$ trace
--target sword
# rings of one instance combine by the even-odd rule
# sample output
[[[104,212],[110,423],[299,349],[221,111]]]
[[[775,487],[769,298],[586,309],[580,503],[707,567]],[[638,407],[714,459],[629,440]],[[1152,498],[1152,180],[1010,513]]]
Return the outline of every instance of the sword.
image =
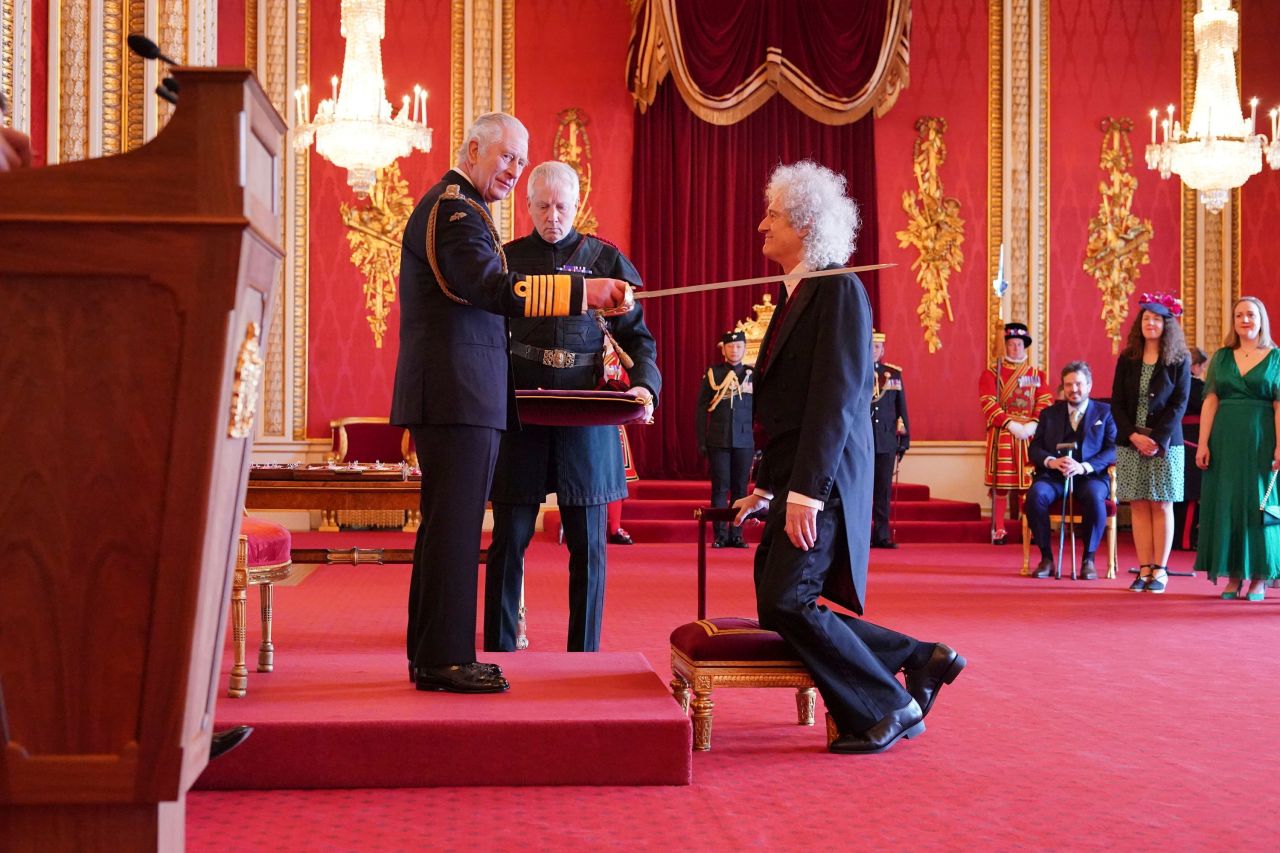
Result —
[[[653,291],[633,292],[630,287],[622,305],[598,312],[603,316],[610,317],[627,313],[634,305],[635,300],[639,300],[756,285],[786,280],[808,279],[835,275],[873,271],[897,266],[895,263],[883,263],[791,274],[783,273],[759,277],[685,286]]]

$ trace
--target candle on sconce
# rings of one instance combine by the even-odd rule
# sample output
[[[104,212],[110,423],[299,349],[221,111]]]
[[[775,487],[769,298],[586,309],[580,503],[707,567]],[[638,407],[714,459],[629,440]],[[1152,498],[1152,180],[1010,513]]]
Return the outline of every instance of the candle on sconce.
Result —
[[[1167,144],[1169,140],[1170,126],[1168,118],[1161,121],[1162,134],[1163,132],[1162,141]]]
[[[1259,100],[1256,96],[1250,99],[1251,113],[1249,131],[1249,135],[1256,133],[1256,121],[1257,107]]]
[[[310,115],[309,88],[309,84],[305,84],[301,87],[302,97],[302,115],[304,120],[309,119]]]
[[[424,88],[422,91],[422,109],[421,122],[423,127],[427,127],[427,106],[428,92]]]
[[[1280,125],[1280,108],[1274,108],[1270,111],[1271,123],[1271,137],[1273,142],[1275,142],[1277,138],[1278,125]]]
[[[296,88],[294,94],[296,120],[302,122],[306,120],[305,114],[303,111],[303,98],[301,88]]]
[[[401,117],[411,120],[409,109],[409,97],[407,94],[403,96],[402,103]]]
[[[1175,109],[1173,104],[1169,104],[1166,109],[1167,117],[1167,128],[1165,141],[1167,142],[1169,134],[1173,134],[1174,122],[1173,118],[1175,113]]]
[[[331,77],[332,93],[332,97],[335,107],[338,99],[338,91],[339,77],[335,75],[336,76]]]
[[[1157,119],[1158,111],[1154,108],[1150,111],[1151,123],[1151,144],[1155,144],[1157,141]]]

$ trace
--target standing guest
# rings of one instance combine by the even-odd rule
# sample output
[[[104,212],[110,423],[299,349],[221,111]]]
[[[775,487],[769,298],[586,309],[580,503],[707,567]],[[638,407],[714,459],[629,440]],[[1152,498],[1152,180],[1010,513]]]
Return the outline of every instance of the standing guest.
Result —
[[[840,734],[828,748],[837,753],[865,754],[883,752],[900,739],[924,733],[924,719],[943,684],[953,682],[966,661],[946,645],[926,643],[855,617],[834,612],[818,602],[819,595],[861,614],[865,604],[871,503],[873,440],[868,410],[871,394],[871,312],[866,292],[856,275],[842,274],[810,279],[784,279],[784,291],[763,340],[757,366],[755,416],[767,438],[754,493],[736,502],[738,524],[757,510],[768,513],[754,568],[760,625],[778,632],[805,663]],[[859,221],[855,204],[845,193],[845,179],[822,166],[806,161],[775,168],[766,191],[767,210],[758,230],[764,234],[763,254],[790,275],[839,267],[851,254]],[[905,690],[895,674],[905,672]]]
[[[874,382],[871,405],[871,414],[874,439],[875,465],[872,518],[871,548],[897,548],[890,525],[890,512],[894,470],[909,447],[909,425],[901,367],[882,361],[886,337],[884,333],[873,331],[872,340]]]
[[[1201,486],[1201,470],[1194,463],[1194,456],[1200,440],[1199,424],[1203,401],[1205,374],[1209,359],[1206,353],[1198,347],[1190,347],[1191,359],[1191,375],[1189,396],[1183,423],[1184,445],[1192,464],[1184,464],[1183,500],[1174,503],[1174,539],[1173,546],[1175,550],[1196,550],[1200,492]]]
[[[1196,465],[1203,470],[1202,506],[1196,570],[1204,570],[1213,581],[1224,575],[1230,579],[1221,596],[1224,600],[1240,597],[1245,580],[1249,582],[1246,597],[1251,601],[1262,601],[1267,580],[1280,578],[1280,526],[1263,526],[1260,509],[1272,472],[1280,468],[1280,446],[1276,445],[1280,419],[1280,359],[1276,356],[1265,305],[1258,298],[1245,295],[1233,305],[1233,327],[1210,363],[1206,378]],[[1268,502],[1274,506],[1277,497],[1273,492]]]
[[[1190,355],[1179,321],[1183,305],[1174,295],[1159,293],[1141,295],[1138,313],[1115,369],[1111,405],[1118,435],[1117,464],[1117,500],[1130,502],[1133,536],[1141,571],[1130,587],[1131,591],[1164,593],[1168,583],[1167,565],[1174,534],[1173,502],[1183,500],[1185,454],[1182,422],[1190,391]]]
[[[1028,444],[1035,434],[1040,413],[1054,401],[1040,370],[1030,363],[1027,351],[1033,340],[1023,323],[1009,323],[1004,326],[1005,356],[996,364],[986,369],[979,380],[979,400],[986,423],[986,460],[983,483],[990,491],[992,502],[992,544],[1004,545],[1006,532],[1003,524],[1007,509],[1016,512],[1019,498],[1031,484]]]
[[[753,368],[742,363],[746,349],[746,334],[739,330],[725,333],[718,344],[724,361],[708,368],[703,378],[695,411],[695,437],[699,454],[709,459],[711,477],[712,507],[726,507],[746,495],[748,478],[754,453],[754,441],[752,428]],[[714,548],[748,548],[740,529],[723,522],[715,522]]]
[[[1106,504],[1110,489],[1108,467],[1116,461],[1116,426],[1109,405],[1090,399],[1092,376],[1089,366],[1083,360],[1067,363],[1062,370],[1063,397],[1041,413],[1040,427],[1028,450],[1037,475],[1027,494],[1025,509],[1028,525],[1041,552],[1041,561],[1032,575],[1040,579],[1054,576],[1049,511],[1053,504],[1064,497],[1068,476],[1071,480],[1073,509],[1082,516],[1085,545],[1078,576],[1085,580],[1097,579],[1095,555],[1107,517]],[[1064,445],[1074,445],[1070,451]]]
[[[481,532],[502,429],[518,427],[507,352],[506,317],[579,315],[589,308],[616,308],[631,300],[629,285],[615,278],[586,278],[578,274],[524,275],[509,270],[487,206],[511,193],[527,163],[528,132],[516,118],[499,112],[477,117],[456,154],[456,166],[422,197],[406,224],[402,245],[400,342],[390,422],[411,430],[422,468],[421,513],[409,594],[406,644],[411,676],[419,689],[466,693],[502,692],[509,686],[497,665],[478,663],[475,656],[476,584]]]
[[[484,642],[485,651],[515,651],[525,552],[534,533],[539,507],[550,491],[556,493],[569,554],[569,610],[567,651],[599,651],[606,581],[606,505],[627,495],[621,449],[616,426],[525,426],[502,436],[492,488],[493,538],[486,558]],[[654,341],[644,322],[643,310],[638,304],[624,315],[606,320],[593,313],[570,317],[515,318],[509,322],[512,373],[517,387],[562,390],[593,390],[603,382],[620,383],[621,369],[611,376],[609,349],[620,348],[634,363],[627,371],[631,395],[646,402],[650,412],[661,386]],[[640,276],[626,256],[608,242],[579,233],[573,226],[579,202],[579,181],[575,170],[560,161],[547,161],[535,167],[528,176],[527,201],[534,232],[505,246],[508,264],[526,273],[604,275],[642,287]]]

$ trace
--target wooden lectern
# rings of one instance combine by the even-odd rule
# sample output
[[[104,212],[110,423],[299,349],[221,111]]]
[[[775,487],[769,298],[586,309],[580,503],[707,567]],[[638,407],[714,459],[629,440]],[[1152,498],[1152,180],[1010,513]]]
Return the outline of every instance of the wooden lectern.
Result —
[[[120,156],[0,175],[0,483],[0,848],[19,850],[171,850],[183,847],[185,793],[207,763],[225,624],[273,291],[281,263],[281,160],[284,124],[249,70],[175,68],[182,100],[170,123],[149,145]]]

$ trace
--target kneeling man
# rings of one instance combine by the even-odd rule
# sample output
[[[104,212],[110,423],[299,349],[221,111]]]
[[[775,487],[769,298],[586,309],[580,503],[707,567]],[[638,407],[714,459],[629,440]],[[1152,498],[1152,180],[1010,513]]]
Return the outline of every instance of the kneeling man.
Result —
[[[1062,371],[1063,398],[1042,412],[1038,430],[1029,448],[1029,454],[1036,471],[1036,477],[1027,494],[1025,507],[1028,523],[1041,552],[1041,560],[1033,575],[1039,579],[1053,576],[1053,558],[1050,546],[1049,508],[1063,497],[1068,477],[1072,478],[1073,510],[1082,516],[1085,547],[1079,574],[1085,580],[1096,580],[1095,554],[1107,516],[1105,502],[1109,494],[1108,467],[1116,462],[1116,427],[1109,405],[1090,400],[1092,378],[1089,366],[1083,360],[1066,364]]]

